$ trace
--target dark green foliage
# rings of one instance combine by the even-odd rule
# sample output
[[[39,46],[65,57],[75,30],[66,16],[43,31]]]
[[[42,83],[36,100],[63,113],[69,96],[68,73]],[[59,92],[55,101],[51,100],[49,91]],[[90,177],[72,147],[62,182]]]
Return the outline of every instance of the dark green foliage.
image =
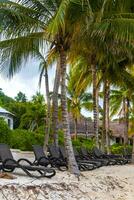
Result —
[[[32,131],[35,130],[41,126],[44,125],[44,121],[46,108],[44,101],[36,98],[37,99],[27,102],[16,102],[16,101],[12,103],[12,102],[9,104],[8,109],[11,112],[15,115],[14,124],[14,128],[18,128],[25,129]],[[37,97],[37,95],[34,96]]]
[[[15,98],[16,101],[19,102],[26,102],[27,100],[26,95],[20,91]]]
[[[8,106],[11,102],[15,102],[13,98],[12,100],[12,98],[7,96],[7,94],[6,96],[0,87],[0,106],[5,107],[3,108],[8,108]]]
[[[64,145],[64,135],[63,131],[59,129],[58,132],[58,144],[60,145]],[[50,133],[49,143],[52,144],[54,143],[53,133]]]
[[[20,102],[12,102],[14,103],[11,102],[8,107],[8,110],[14,114],[15,115],[14,120],[14,128],[18,128],[21,122],[21,120],[22,116],[26,113],[27,106],[26,108],[26,103]]]
[[[1,119],[0,117],[0,143],[9,143],[10,139],[10,134],[11,130],[9,128],[7,124],[2,117]]]
[[[95,144],[94,140],[90,139],[82,138],[84,137],[80,137],[75,140],[72,140],[73,145],[79,148],[83,146],[84,147],[90,150],[95,146]]]
[[[82,147],[81,146],[85,147],[90,150],[95,146],[95,143],[93,139],[88,139],[81,137],[76,138],[78,139],[72,139],[72,141],[73,145],[77,147],[78,148]],[[64,145],[64,135],[62,130],[59,130],[58,137],[59,146],[60,145]],[[52,142],[51,140],[50,142]]]
[[[14,128],[18,128],[25,129],[32,131],[36,131],[40,126],[44,125],[44,121],[46,109],[45,101],[43,95],[42,95],[39,93],[37,93],[33,96],[31,101],[27,102],[26,99],[26,95],[21,92],[20,91],[16,97],[16,101],[13,99],[5,95],[1,88],[0,90],[0,106],[6,109],[15,115],[14,120]]]
[[[26,111],[21,117],[21,119],[19,127],[22,128],[30,130],[32,130],[32,131],[37,129],[40,126],[44,124],[45,112],[45,106],[39,103],[35,103],[37,104],[33,103],[29,102],[30,103],[27,103],[26,107]]]
[[[58,139],[59,145],[63,145],[64,143],[64,134],[62,130],[59,130],[58,133]]]
[[[10,135],[10,147],[17,149],[26,150],[32,150],[32,145],[35,144],[43,145],[44,139],[44,135],[42,134],[37,133],[25,130],[19,129],[15,129],[17,130],[13,130]]]
[[[40,134],[44,135],[45,133],[45,128],[44,124],[40,126],[35,130],[37,131],[34,131],[38,134]]]

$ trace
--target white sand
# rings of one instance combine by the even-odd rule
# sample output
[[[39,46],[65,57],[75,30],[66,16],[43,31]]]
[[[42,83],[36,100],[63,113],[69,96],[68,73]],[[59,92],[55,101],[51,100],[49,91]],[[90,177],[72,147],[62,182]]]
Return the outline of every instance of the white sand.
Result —
[[[12,180],[4,179],[0,178],[0,200],[8,199],[9,200],[43,200],[47,199],[52,200],[134,200],[134,165],[125,165],[123,166],[112,166],[102,167],[98,169],[91,171],[81,173],[80,182],[72,175],[67,172],[61,172],[57,171],[56,175],[50,179],[45,178],[39,179],[33,179],[25,176],[23,172],[19,170],[17,170],[12,174],[17,178]]]

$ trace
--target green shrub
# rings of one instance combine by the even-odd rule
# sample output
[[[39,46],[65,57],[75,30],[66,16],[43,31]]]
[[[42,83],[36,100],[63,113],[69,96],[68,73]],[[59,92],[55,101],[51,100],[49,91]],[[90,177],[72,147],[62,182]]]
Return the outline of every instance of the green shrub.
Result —
[[[82,137],[78,137],[76,140],[72,140],[73,145],[77,147],[78,148],[80,148],[82,146],[90,150],[92,149],[95,144],[93,139],[87,139]]]
[[[58,133],[58,139],[59,145],[64,145],[64,134],[62,130],[59,130]]]
[[[89,149],[90,151],[92,149],[95,144],[94,140],[92,139],[88,139],[81,137],[76,138],[78,139],[72,139],[72,143],[74,147],[75,145],[77,148],[81,148],[79,147],[83,146]],[[64,134],[63,130],[59,130],[58,133],[58,139],[59,145],[64,145]],[[53,138],[51,137],[49,142],[52,143],[53,143]]]
[[[7,124],[3,118],[0,118],[0,143],[7,143],[8,144],[10,140],[10,134],[11,130],[9,128]]]
[[[34,144],[38,144],[43,145],[44,139],[44,135],[38,133],[38,134],[34,132],[32,132],[25,130],[20,129],[16,129],[12,131],[10,135],[10,147],[17,149],[26,150],[32,150],[32,145]]]
[[[132,146],[130,145],[126,145],[124,148],[124,145],[117,144],[113,144],[110,148],[111,149],[111,153],[116,154],[124,154],[125,148],[127,152],[127,154],[131,154],[132,150]]]
[[[83,139],[83,141],[82,146],[90,150],[92,150],[95,145],[95,141],[92,139]]]

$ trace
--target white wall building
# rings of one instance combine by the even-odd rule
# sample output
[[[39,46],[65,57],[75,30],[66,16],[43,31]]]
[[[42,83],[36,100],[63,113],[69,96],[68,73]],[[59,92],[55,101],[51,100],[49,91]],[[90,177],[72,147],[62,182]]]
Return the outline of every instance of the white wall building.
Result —
[[[4,118],[4,119],[7,123],[10,129],[13,129],[13,120],[14,114],[13,114],[5,109],[1,107],[0,108],[0,117]]]

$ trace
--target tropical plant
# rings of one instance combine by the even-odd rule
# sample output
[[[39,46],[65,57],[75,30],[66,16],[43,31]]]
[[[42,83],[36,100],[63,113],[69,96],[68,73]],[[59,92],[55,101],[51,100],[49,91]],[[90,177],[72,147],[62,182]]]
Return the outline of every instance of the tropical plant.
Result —
[[[58,145],[58,141],[59,141],[58,137],[59,133],[58,135],[59,129],[58,113],[59,108],[58,110],[58,100],[59,94],[58,94],[60,83],[60,67],[59,58],[57,61],[56,73],[55,76],[54,85],[52,97],[52,131],[54,138],[54,143],[57,147]]]
[[[76,50],[72,57],[76,57],[80,55],[84,56],[87,61],[88,65],[92,71],[93,90],[94,118],[94,131],[96,135],[96,142],[98,139],[98,125],[99,127],[98,118],[98,89],[99,85],[97,83],[97,72],[100,67],[100,63],[107,61],[102,65],[106,67],[112,64],[112,65],[116,66],[120,60],[124,60],[128,56],[130,60],[131,50],[133,49],[132,40],[132,32],[134,31],[134,27],[132,23],[134,19],[132,15],[133,4],[131,0],[127,2],[123,1],[121,5],[119,1],[106,1],[108,0],[100,1],[99,0],[95,2],[90,1],[90,3],[86,1],[82,2],[83,9],[82,18],[81,16],[82,24],[79,19],[79,25],[77,30],[74,35],[74,40],[77,42],[73,42],[73,48],[76,49],[77,47],[77,56],[76,54]],[[83,46],[83,49],[80,48]]]
[[[48,71],[47,67],[48,69],[48,65],[43,55],[41,54],[43,53],[38,52],[40,56],[41,63],[40,64],[40,72],[41,70],[39,84],[41,87],[42,76],[46,77],[45,78],[45,87],[47,106],[47,110],[45,123],[46,123],[45,135],[44,140],[44,151],[47,152],[48,143],[49,139],[51,124],[51,107],[50,102],[49,87]]]
[[[89,111],[92,111],[93,105],[92,100],[92,96],[91,94],[84,91],[85,90],[80,90],[78,91],[77,85],[75,81],[76,77],[76,75],[73,71],[77,69],[72,68],[70,71],[68,78],[68,84],[67,88],[68,94],[68,110],[69,112],[72,116],[74,120],[74,128],[75,140],[77,137],[77,121],[81,118],[82,114],[81,112],[83,108]],[[79,77],[79,73],[78,72],[77,76]]]
[[[0,141],[2,143],[9,143],[10,141],[10,134],[11,130],[9,129],[8,125],[5,120],[1,117],[0,118],[0,136],[1,134]]]
[[[110,100],[111,106],[111,115],[118,115],[121,120],[123,120],[124,125],[125,123],[124,130],[124,145],[128,144],[128,132],[130,116],[132,104],[134,99],[133,91],[134,90],[130,88],[122,85],[123,86],[116,90],[115,89],[111,90]]]
[[[36,56],[36,49],[45,48],[45,41],[49,41],[52,42],[53,52],[58,52],[60,59],[60,65],[62,70],[61,75],[61,93],[63,116],[62,116],[64,128],[66,148],[67,152],[69,167],[71,172],[79,175],[79,171],[73,154],[73,150],[71,140],[69,129],[69,125],[67,112],[66,93],[65,79],[66,77],[66,55],[68,47],[68,43],[71,37],[69,33],[70,27],[71,24],[66,24],[68,28],[66,32],[63,27],[63,17],[66,10],[66,1],[49,1],[45,2],[39,1],[23,1],[11,2],[8,1],[0,3],[1,12],[1,16],[5,18],[4,23],[1,23],[1,27],[3,27],[4,38],[9,38],[0,43],[0,48],[3,49],[2,53],[2,61],[5,65],[6,60],[8,60],[9,66],[9,76],[11,76],[17,71],[21,68],[21,64],[24,59],[27,60],[29,55]]]
[[[26,102],[27,100],[26,95],[20,91],[15,98],[16,101],[19,102]]]

